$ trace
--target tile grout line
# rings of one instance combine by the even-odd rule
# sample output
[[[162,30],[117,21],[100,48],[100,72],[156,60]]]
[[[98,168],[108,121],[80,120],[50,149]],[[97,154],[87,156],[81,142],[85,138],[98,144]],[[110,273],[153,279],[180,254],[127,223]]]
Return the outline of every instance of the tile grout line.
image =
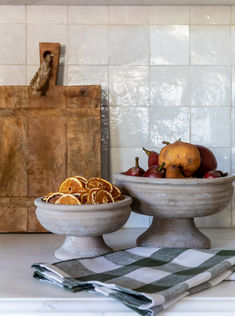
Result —
[[[189,6],[189,66],[188,64],[189,70],[188,69],[189,77],[189,108],[190,106],[189,113],[190,117],[189,122],[189,141],[192,142],[192,76],[191,71],[192,67],[191,62],[191,33],[192,35],[191,22],[192,6]]]
[[[232,56],[232,6],[230,6],[230,34],[229,39],[230,39],[229,43],[230,47],[229,46],[230,58],[230,116],[229,120],[230,118],[229,124],[230,122],[230,174],[232,174],[232,114],[233,96],[233,75]],[[230,222],[230,227],[233,227],[234,222],[233,199],[232,199],[230,203],[231,204],[230,217],[231,215]]]
[[[150,8],[149,6],[148,15],[148,22],[149,20],[148,29],[148,103],[149,101],[148,108],[148,116],[149,120],[148,125],[148,146],[150,147],[151,140],[150,135],[150,118],[151,100],[151,78],[150,74],[151,68],[151,33],[150,16]],[[148,216],[148,227],[150,227],[152,221],[150,216]]]

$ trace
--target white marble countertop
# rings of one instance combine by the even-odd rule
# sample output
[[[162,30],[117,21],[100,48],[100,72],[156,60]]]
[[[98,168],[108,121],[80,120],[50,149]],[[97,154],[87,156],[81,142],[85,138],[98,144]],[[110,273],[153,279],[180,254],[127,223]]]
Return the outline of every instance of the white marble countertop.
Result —
[[[34,315],[47,316],[51,315],[58,316],[127,316],[138,315],[120,303],[108,298],[84,292],[74,293],[70,293],[58,287],[35,280],[32,276],[33,272],[31,268],[31,264],[37,262],[53,262],[57,261],[53,255],[54,251],[62,244],[64,237],[51,234],[0,234],[0,315],[7,316],[29,316]],[[159,314],[163,316],[235,316],[235,281],[225,281],[213,288],[185,298],[166,311]],[[136,238],[144,229],[129,228],[105,236],[106,242],[116,250],[127,247],[134,246]],[[204,229],[204,231],[212,241],[212,248],[231,249],[235,249],[235,229]]]

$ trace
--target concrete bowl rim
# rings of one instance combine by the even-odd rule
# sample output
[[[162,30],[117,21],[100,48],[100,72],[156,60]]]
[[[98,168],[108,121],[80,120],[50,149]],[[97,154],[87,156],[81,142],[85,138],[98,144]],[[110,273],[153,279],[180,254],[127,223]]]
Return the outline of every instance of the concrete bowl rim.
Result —
[[[82,212],[86,213],[89,212],[110,211],[114,211],[115,209],[119,209],[125,207],[130,206],[132,202],[132,198],[130,196],[126,195],[122,195],[124,198],[124,200],[119,201],[111,203],[98,204],[80,205],[62,205],[49,203],[42,201],[42,197],[40,197],[34,200],[34,205],[38,208],[46,210],[48,210],[56,212],[76,212],[74,213]]]
[[[216,184],[216,185],[224,183],[232,183],[235,179],[235,175],[229,175],[225,177],[215,178],[204,178],[178,179],[174,179],[168,178],[170,179],[162,178],[152,178],[144,177],[130,176],[119,173],[115,173],[117,174],[114,174],[114,179],[122,181],[124,183],[128,183],[129,182],[137,184],[144,184],[149,185],[147,184],[153,185],[155,184],[158,185],[199,185]]]

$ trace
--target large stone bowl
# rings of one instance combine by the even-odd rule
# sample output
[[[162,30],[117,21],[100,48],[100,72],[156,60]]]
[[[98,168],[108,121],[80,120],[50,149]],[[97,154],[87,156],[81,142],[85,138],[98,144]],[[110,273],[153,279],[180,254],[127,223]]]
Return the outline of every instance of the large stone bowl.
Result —
[[[173,247],[194,248],[210,248],[210,240],[203,234],[199,231],[194,222],[194,217],[201,217],[211,215],[221,211],[225,208],[230,201],[233,193],[232,183],[235,179],[235,176],[230,176],[218,178],[210,179],[201,178],[183,179],[148,178],[129,176],[121,174],[115,174],[114,177],[116,185],[121,189],[124,194],[130,195],[133,199],[132,210],[137,213],[145,215],[153,216],[153,220],[152,224],[137,240],[137,246]]]
[[[89,257],[103,254],[113,251],[110,247],[106,245],[103,238],[103,234],[111,233],[121,228],[125,224],[129,217],[131,212],[130,205],[132,200],[129,196],[124,196],[124,199],[118,202],[92,205],[59,205],[47,203],[40,198],[36,199],[34,203],[37,207],[36,214],[39,221],[44,228],[53,233],[67,236],[63,244],[59,249],[55,251],[55,257],[59,259],[64,260],[76,258]]]

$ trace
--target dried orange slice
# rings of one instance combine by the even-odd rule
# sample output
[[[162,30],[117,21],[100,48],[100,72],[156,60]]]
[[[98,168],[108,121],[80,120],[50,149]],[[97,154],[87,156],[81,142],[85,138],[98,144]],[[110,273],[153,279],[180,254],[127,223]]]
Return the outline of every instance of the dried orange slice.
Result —
[[[85,185],[88,181],[85,177],[81,176],[76,176],[74,177],[80,180],[81,180],[84,185],[85,187]]]
[[[63,193],[58,192],[54,192],[56,193],[53,193],[47,197],[46,202],[51,203],[55,203],[62,195],[63,197]]]
[[[121,196],[121,192],[119,188],[114,185],[113,186],[112,195],[114,199],[114,200],[119,198]]]
[[[100,189],[102,190],[98,190],[95,195],[95,204],[99,204],[110,203],[114,202],[114,200],[110,192]]]
[[[76,197],[71,194],[65,194],[59,198],[55,203],[55,204],[59,204],[74,205],[81,204],[81,203]]]
[[[83,193],[80,197],[81,204],[88,204],[88,193]]]
[[[74,193],[73,194],[77,196],[81,196],[81,194],[86,193],[89,191],[87,188],[78,188],[76,192]]]
[[[79,189],[84,187],[82,181],[74,177],[69,177],[61,184],[59,188],[59,192],[67,194],[70,194],[75,193],[79,191]]]
[[[96,192],[100,190],[99,188],[93,188],[89,190],[87,196],[87,203],[90,204],[96,204],[95,201]]]
[[[46,201],[48,197],[52,194],[54,193],[52,192],[49,193],[44,195],[45,196],[41,199],[44,201]]]
[[[113,188],[112,184],[109,182],[101,178],[95,177],[94,177],[89,180],[88,181],[86,185],[86,187],[90,189],[95,188],[97,188],[105,190],[109,192],[112,192]]]

